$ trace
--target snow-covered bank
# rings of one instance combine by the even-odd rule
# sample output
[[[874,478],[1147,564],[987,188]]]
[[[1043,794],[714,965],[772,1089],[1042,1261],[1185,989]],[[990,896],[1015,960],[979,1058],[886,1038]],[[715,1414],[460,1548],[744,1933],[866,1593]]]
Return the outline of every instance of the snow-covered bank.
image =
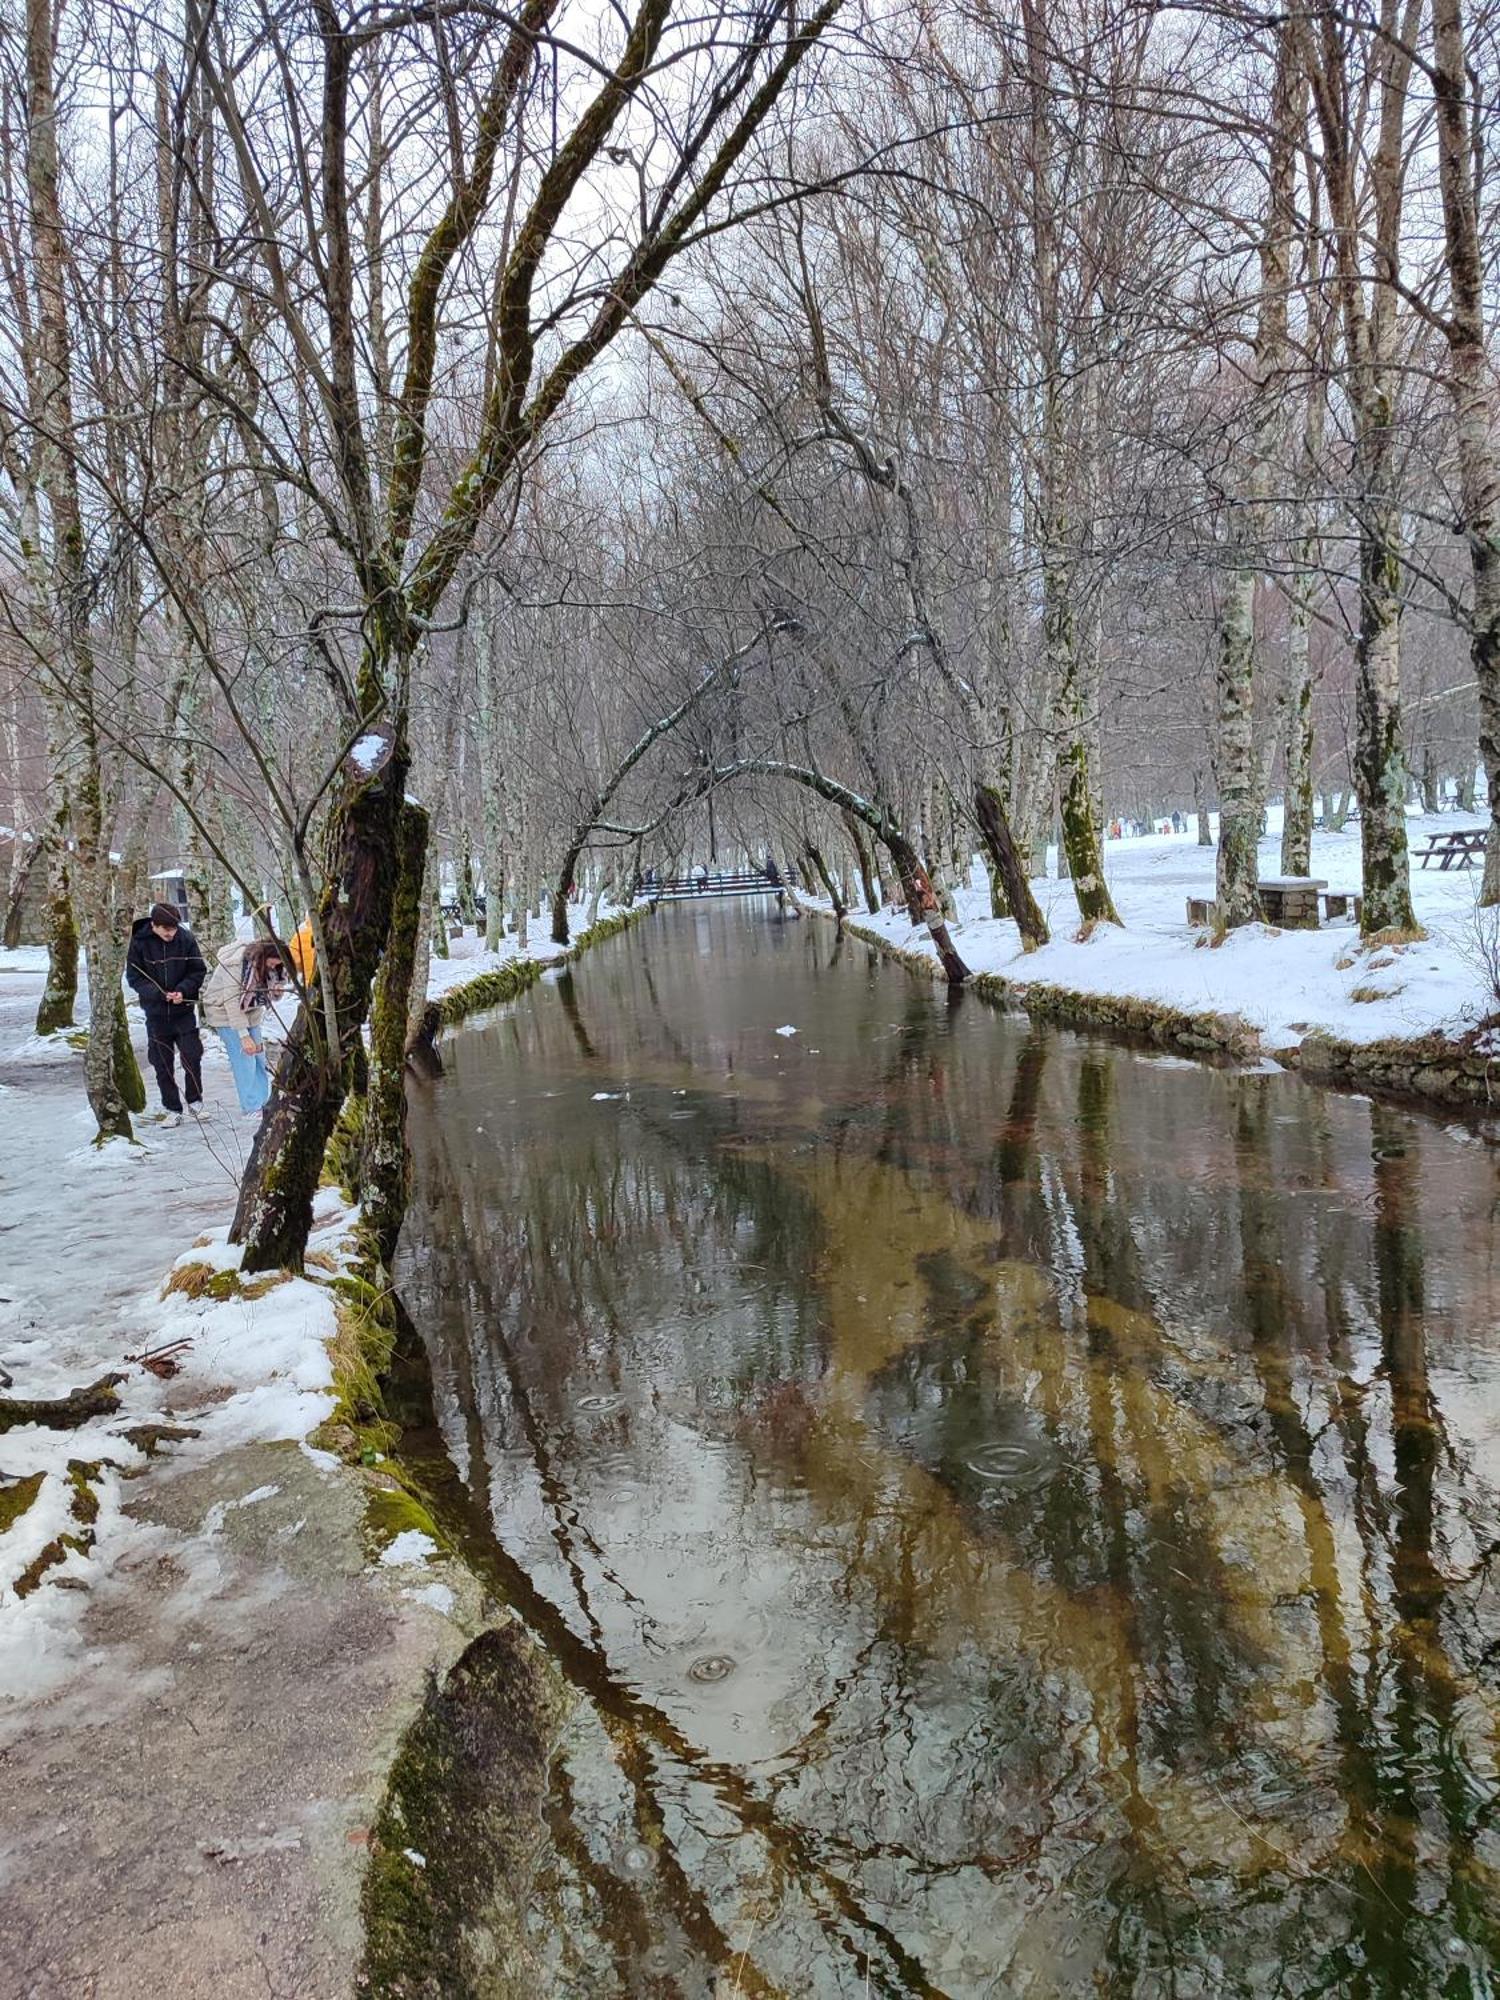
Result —
[[[0,1392],[42,1403],[103,1382],[101,1413],[65,1429],[32,1422],[0,1432],[0,1705],[59,1687],[89,1656],[82,1628],[90,1588],[119,1562],[129,1563],[138,1536],[126,1504],[146,1468],[189,1470],[252,1443],[306,1443],[334,1411],[337,1387],[331,1350],[339,1330],[334,1285],[354,1259],[357,1213],[331,1188],[319,1193],[305,1276],[273,1275],[243,1282],[226,1230],[254,1130],[235,1108],[228,1065],[213,1037],[206,1040],[203,1115],[169,1130],[151,1112],[138,1122],[138,1142],[93,1146],[76,1037],[37,1038],[29,1030],[47,968],[44,951],[0,953],[0,1084],[7,1141],[0,1173],[5,1255],[0,1292]],[[492,953],[472,934],[452,940],[450,957],[432,960],[427,993],[449,1020],[504,997],[623,923],[633,914],[602,908],[593,930],[560,947],[537,925],[525,950],[510,936]]]
[[[603,897],[600,901],[591,927],[579,928],[584,905],[572,905],[573,936],[568,944],[558,944],[550,937],[550,918],[533,917],[525,947],[511,934],[501,939],[494,950],[487,949],[479,932],[451,940],[448,958],[431,958],[426,994],[430,1001],[447,1002],[461,990],[493,975],[528,965],[538,972],[567,959],[647,913],[650,906],[641,902],[624,908]],[[444,1008],[451,1021],[467,1009]]]
[[[1043,879],[1034,885],[1054,936],[1048,946],[1025,954],[1014,921],[989,918],[988,888],[979,881],[959,890],[954,942],[972,973],[995,976],[1024,1004],[1029,991],[1149,1003],[1180,1015],[1230,1017],[1243,1023],[1253,1044],[1274,1055],[1295,1051],[1316,1038],[1355,1046],[1469,1037],[1500,1005],[1475,951],[1477,873],[1413,869],[1413,900],[1427,939],[1405,944],[1365,947],[1352,923],[1338,922],[1310,932],[1251,925],[1218,941],[1186,921],[1187,898],[1214,895],[1214,852],[1183,834],[1111,841],[1106,850],[1108,878],[1124,927],[1102,926],[1083,936],[1069,883]],[[1313,872],[1334,891],[1359,889],[1358,829],[1316,838]],[[926,930],[912,927],[904,909],[871,915],[851,908],[851,922],[907,955],[937,960]],[[1451,829],[1451,816],[1409,823],[1414,850],[1428,831]],[[1260,863],[1264,876],[1277,874],[1277,839],[1262,841]]]

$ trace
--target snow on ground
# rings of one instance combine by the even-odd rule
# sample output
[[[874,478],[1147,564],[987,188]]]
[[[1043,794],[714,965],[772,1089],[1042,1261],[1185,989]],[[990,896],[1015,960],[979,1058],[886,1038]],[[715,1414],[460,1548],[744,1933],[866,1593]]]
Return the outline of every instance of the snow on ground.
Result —
[[[526,949],[520,949],[513,935],[505,935],[494,952],[486,949],[482,932],[470,933],[450,941],[450,956],[445,959],[434,955],[430,960],[428,994],[430,999],[440,999],[457,987],[484,974],[524,959],[549,964],[565,955],[569,947],[554,944],[549,937],[550,923],[539,916],[532,919]]]
[[[429,969],[428,997],[437,1000],[468,981],[523,959],[550,965],[565,956],[570,947],[556,944],[550,938],[550,910],[533,914],[528,923],[528,943],[522,949],[512,934],[503,937],[494,951],[486,950],[482,931],[451,940],[449,958],[432,956]],[[575,937],[584,926],[587,904],[570,904],[570,921]],[[601,898],[594,920],[598,922],[620,913],[607,897]]]
[[[1496,999],[1472,954],[1479,872],[1412,867],[1413,901],[1427,941],[1372,950],[1362,947],[1356,926],[1341,921],[1307,933],[1254,925],[1232,933],[1216,948],[1185,920],[1187,897],[1213,897],[1215,853],[1188,833],[1109,840],[1105,872],[1125,928],[1101,927],[1083,942],[1071,882],[1045,879],[1032,884],[1053,935],[1047,947],[1025,955],[1014,921],[990,919],[988,886],[977,866],[973,886],[959,890],[954,942],[971,971],[995,973],[1018,985],[1039,983],[1087,993],[1140,997],[1189,1012],[1237,1013],[1258,1030],[1267,1049],[1294,1047],[1312,1029],[1355,1043],[1417,1036],[1435,1028],[1459,1033],[1496,1009]],[[1342,834],[1315,832],[1312,873],[1334,891],[1359,889],[1360,851],[1357,824]],[[936,956],[925,930],[912,928],[903,908],[871,917],[851,908],[850,918],[904,950]],[[1428,834],[1471,822],[1449,815],[1410,818],[1408,828],[1414,858]],[[1279,876],[1279,833],[1274,828],[1259,848],[1262,877]]]
[[[129,1015],[152,1107],[137,1123],[138,1142],[97,1147],[83,1090],[81,1049],[65,1036],[38,1038],[31,1029],[47,970],[44,949],[0,951],[0,1392],[36,1399],[60,1398],[108,1373],[121,1373],[119,1411],[69,1430],[27,1426],[0,1433],[0,1520],[8,1488],[43,1475],[35,1498],[10,1529],[0,1529],[0,1697],[43,1694],[81,1662],[78,1626],[89,1582],[118,1561],[139,1535],[124,1507],[128,1481],[148,1464],[147,1454],[124,1433],[163,1421],[199,1433],[166,1446],[179,1464],[216,1456],[246,1443],[307,1439],[333,1408],[328,1342],[335,1330],[333,1299],[324,1278],[341,1263],[353,1215],[330,1190],[319,1195],[307,1277],[223,1282],[219,1298],[171,1288],[168,1281],[191,1264],[237,1275],[241,1254],[225,1239],[255,1126],[238,1112],[229,1067],[216,1037],[205,1033],[204,1116],[172,1129],[161,1125],[139,1013]],[[509,935],[493,953],[472,933],[451,941],[451,957],[431,960],[431,998],[522,957],[550,963],[565,955],[538,915],[524,952]],[[15,1583],[58,1536],[75,1535],[88,1546],[49,1566],[43,1586],[19,1598]],[[164,1380],[141,1363],[168,1347],[176,1370]],[[69,1467],[91,1466],[83,1508]],[[85,989],[76,1016],[88,1020]]]

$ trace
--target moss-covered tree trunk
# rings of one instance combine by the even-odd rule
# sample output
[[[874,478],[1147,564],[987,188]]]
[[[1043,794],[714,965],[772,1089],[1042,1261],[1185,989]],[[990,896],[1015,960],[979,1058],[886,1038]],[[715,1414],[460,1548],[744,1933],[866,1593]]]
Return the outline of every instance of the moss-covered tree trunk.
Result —
[[[258,1130],[232,1226],[231,1240],[244,1245],[243,1268],[248,1272],[301,1267],[324,1156],[344,1097],[346,1062],[367,1018],[375,975],[388,938],[397,874],[397,831],[409,761],[403,722],[381,726],[382,749],[373,766],[346,761],[329,815],[326,837],[325,887],[318,904],[319,962],[307,1001],[290,1034],[272,1098]],[[332,1049],[325,1026],[330,998],[338,1030]]]
[[[47,898],[45,908],[45,938],[48,954],[47,978],[36,1019],[36,1032],[42,1036],[73,1026],[78,988],[79,941],[73,908],[69,862],[65,837],[56,831],[48,836],[47,869]]]
[[[422,914],[422,885],[428,837],[428,815],[421,806],[407,799],[401,807],[396,830],[396,867],[388,939],[375,981],[371,1019],[371,1038],[363,1153],[362,1190],[363,1221],[387,1269],[392,1264],[408,1198],[409,1172],[406,1139],[405,1059],[407,1054],[409,1006]]]
[[[128,1013],[123,990],[116,993],[113,1053],[114,1078],[119,1094],[127,1109],[136,1116],[145,1111],[147,1102],[146,1088],[132,1043]]]
[[[112,911],[103,900],[110,888],[106,868],[88,868],[81,903],[90,1005],[90,1029],[85,1051],[85,1089],[96,1123],[96,1143],[115,1137],[132,1137],[129,1103],[120,1082],[118,1045],[123,1008],[121,990],[125,954],[116,937]],[[130,1088],[130,1069],[134,1068],[133,1055],[125,1074],[126,1088]]]
[[[1363,887],[1362,930],[1365,936],[1390,929],[1408,932],[1416,927],[1410,894],[1406,820],[1407,774],[1401,739],[1400,680],[1401,652],[1400,555],[1396,512],[1373,498],[1360,532],[1360,623],[1356,654],[1356,714],[1355,789],[1359,800]],[[1365,493],[1377,491],[1374,477],[1361,484]]]
[[[1025,867],[1000,795],[993,787],[979,782],[974,791],[975,814],[989,864],[1002,885],[1009,914],[1015,916],[1025,949],[1030,950],[1049,942],[1048,926],[1031,890]]]

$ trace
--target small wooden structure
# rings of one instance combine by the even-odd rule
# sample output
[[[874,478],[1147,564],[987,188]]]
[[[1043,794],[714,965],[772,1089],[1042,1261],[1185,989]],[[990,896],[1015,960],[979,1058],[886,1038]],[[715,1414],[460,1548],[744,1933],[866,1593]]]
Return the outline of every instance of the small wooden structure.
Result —
[[[704,897],[713,898],[773,894],[798,885],[797,871],[789,866],[784,869],[710,873],[704,869],[686,876],[662,878],[638,877],[635,886],[637,896],[654,902]]]
[[[1266,923],[1284,928],[1319,929],[1319,896],[1327,887],[1326,879],[1295,877],[1262,878],[1258,886],[1259,899]]]
[[[1321,898],[1325,919],[1330,921],[1336,918],[1347,918],[1358,924],[1361,920],[1363,899],[1361,893],[1325,891]]]
[[[1216,903],[1213,898],[1189,897],[1187,901],[1187,923],[1194,926],[1211,926],[1216,921],[1217,913]]]
[[[1476,858],[1482,860],[1485,850],[1488,828],[1478,827],[1430,834],[1426,847],[1419,853],[1423,870],[1435,856],[1441,873],[1456,866],[1467,869]]]

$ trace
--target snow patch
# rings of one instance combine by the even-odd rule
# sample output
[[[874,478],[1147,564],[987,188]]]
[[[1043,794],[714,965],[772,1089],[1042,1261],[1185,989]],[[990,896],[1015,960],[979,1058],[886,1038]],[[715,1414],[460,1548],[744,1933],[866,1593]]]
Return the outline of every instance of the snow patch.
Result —
[[[438,1546],[424,1531],[409,1529],[397,1534],[381,1553],[379,1560],[383,1566],[403,1566],[420,1564],[439,1554]]]

